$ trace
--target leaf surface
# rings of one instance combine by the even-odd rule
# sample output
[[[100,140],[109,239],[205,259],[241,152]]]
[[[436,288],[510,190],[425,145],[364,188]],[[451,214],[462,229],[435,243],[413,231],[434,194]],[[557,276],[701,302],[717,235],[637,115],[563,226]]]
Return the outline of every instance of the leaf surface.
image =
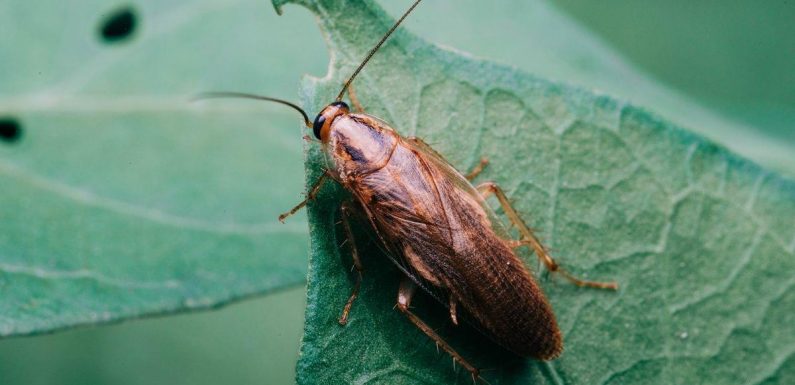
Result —
[[[577,288],[553,276],[537,274],[557,314],[566,341],[563,357],[553,362],[538,362],[509,355],[466,326],[452,327],[444,307],[423,296],[413,302],[416,311],[495,384],[579,383],[588,384],[667,383],[781,383],[792,371],[795,346],[793,278],[795,237],[795,183],[763,169],[643,109],[614,98],[538,78],[522,72],[428,44],[404,30],[398,30],[355,81],[357,95],[370,114],[383,118],[402,134],[421,136],[462,171],[472,167],[482,155],[492,162],[480,179],[501,183],[520,212],[542,236],[562,264],[576,274],[591,279],[615,279],[622,287],[617,293]],[[299,384],[443,384],[471,382],[467,374],[453,369],[449,356],[437,352],[432,342],[394,310],[400,274],[361,231],[356,231],[365,269],[364,285],[345,328],[336,323],[353,284],[350,255],[337,223],[345,192],[329,184],[309,208],[311,247],[306,323],[297,376]],[[325,79],[306,79],[303,90],[306,109],[316,112],[332,100],[347,75],[394,20],[369,1],[296,1],[316,13],[334,60]],[[311,144],[306,162],[309,185],[317,179],[324,164],[318,146]],[[538,272],[537,263],[528,259],[529,265]],[[277,8],[288,1],[275,1]]]
[[[20,135],[0,141],[0,336],[31,334],[146,315],[217,306],[228,301],[304,283],[308,239],[305,220],[300,216],[284,226],[275,218],[301,198],[302,178],[300,141],[295,138],[297,114],[280,108],[239,100],[190,103],[196,93],[213,90],[263,91],[295,86],[289,72],[271,73],[264,71],[272,54],[301,59],[287,42],[276,37],[269,53],[259,49],[264,33],[258,12],[269,11],[258,1],[196,2],[137,1],[131,6],[113,6],[101,1],[82,1],[73,5],[54,1],[30,3],[10,1],[0,5],[0,116],[5,127],[16,127]],[[99,32],[113,20],[131,26],[122,15],[132,15],[131,34],[106,41]],[[228,20],[238,20],[241,24],[230,30]],[[229,41],[235,41],[236,49],[228,49]]]

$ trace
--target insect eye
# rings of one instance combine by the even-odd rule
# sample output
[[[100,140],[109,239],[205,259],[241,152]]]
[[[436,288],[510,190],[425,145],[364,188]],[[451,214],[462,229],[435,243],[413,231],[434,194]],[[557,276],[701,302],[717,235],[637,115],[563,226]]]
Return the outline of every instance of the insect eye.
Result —
[[[349,111],[349,107],[345,102],[341,101],[336,101],[338,102],[331,103],[330,106],[333,106],[345,111]]]
[[[321,130],[324,124],[326,119],[322,112],[318,114],[314,122],[313,127],[313,132],[315,136],[317,139],[321,139]]]
[[[317,139],[321,139],[322,131],[327,120],[333,121],[333,119],[340,115],[346,114],[349,112],[349,108],[347,104],[341,101],[337,101],[330,104],[319,113],[315,119],[313,126],[313,132]]]

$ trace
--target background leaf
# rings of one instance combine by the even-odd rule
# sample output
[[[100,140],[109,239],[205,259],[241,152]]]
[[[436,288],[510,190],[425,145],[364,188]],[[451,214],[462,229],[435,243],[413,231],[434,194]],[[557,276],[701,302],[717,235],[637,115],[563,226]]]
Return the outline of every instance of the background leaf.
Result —
[[[792,97],[792,35],[791,31],[795,2],[759,5],[741,1],[696,4],[685,0],[648,4],[604,1],[595,6],[584,2],[508,0],[493,3],[473,0],[436,0],[425,2],[405,25],[423,38],[515,66],[545,78],[562,80],[627,98],[768,167],[784,171],[795,169],[793,135],[777,135],[775,121],[784,122],[782,134],[793,132],[785,111],[794,111]],[[50,86],[82,69],[114,95],[95,95],[99,100],[166,99],[181,102],[198,91],[225,89],[257,92],[294,99],[297,78],[304,73],[323,74],[329,59],[312,14],[300,7],[286,7],[284,17],[277,17],[266,0],[95,1],[83,0],[66,4],[49,1],[30,2],[10,0],[0,6],[0,119],[35,89],[38,110],[65,108],[48,102],[65,96]],[[289,383],[292,378],[303,310],[303,288],[299,286],[287,292],[237,304],[218,311],[152,319],[28,338],[0,339],[0,371],[4,384],[98,383],[131,384]],[[209,124],[247,109],[262,111],[261,117],[221,124],[230,136],[247,134],[252,127],[268,132],[281,129],[294,135],[296,115],[277,106],[233,101],[192,105],[186,113],[201,110],[203,115],[221,115]],[[138,33],[116,45],[105,45],[97,40],[97,30],[111,12],[127,4],[138,11]],[[299,198],[303,180],[284,169],[289,179],[277,179],[263,172],[260,179],[239,182],[280,186],[290,196],[287,206]],[[121,53],[110,66],[118,76],[110,78],[85,66],[110,51]],[[283,165],[300,174],[300,152],[290,146],[283,154]],[[408,1],[377,1],[394,16],[405,10]],[[744,95],[750,90],[754,97],[742,97],[739,105],[724,105],[721,97]],[[737,122],[732,116],[749,112],[762,119]],[[202,136],[204,119],[198,119],[189,134]],[[195,175],[194,182],[211,191],[219,188]],[[789,383],[786,369],[772,382]],[[199,146],[193,161],[204,162]],[[8,142],[0,141],[0,151],[12,147]],[[93,239],[92,245],[104,245],[105,239]],[[443,365],[450,365],[443,356],[437,357]],[[267,142],[260,149],[273,151]],[[129,60],[141,54],[146,60]],[[2,284],[13,285],[13,276]]]
[[[670,121],[720,143],[736,153],[789,176],[795,176],[795,130],[791,130],[795,115],[795,73],[788,69],[795,67],[795,55],[790,55],[795,43],[789,36],[795,36],[795,3],[781,2],[764,6],[743,1],[727,1],[720,4],[673,0],[664,3],[611,1],[589,2],[562,0],[540,1],[508,0],[488,3],[469,0],[423,2],[422,7],[406,21],[406,27],[426,40],[514,66],[539,76],[619,96],[660,114]],[[406,9],[408,2],[379,2],[394,18]]]
[[[0,84],[0,119],[21,128],[19,140],[0,142],[0,336],[40,333],[80,324],[99,323],[137,316],[216,306],[243,297],[304,283],[306,267],[306,226],[301,216],[284,226],[275,217],[298,200],[301,190],[300,141],[294,140],[296,113],[243,101],[190,104],[190,97],[202,91],[224,89],[256,91],[294,82],[283,75],[262,73],[270,54],[291,49],[287,41],[266,53],[259,49],[262,36],[252,3],[226,2],[137,2],[135,6],[111,6],[101,1],[84,1],[72,6],[56,2],[38,4],[45,12],[34,20],[24,3],[4,3],[0,23],[11,32],[0,34]],[[104,25],[127,11],[136,23],[129,37],[108,41],[99,33]],[[236,19],[244,24],[233,30],[224,21]],[[235,40],[239,49],[229,50],[226,41]],[[303,58],[292,54],[281,64]],[[225,15],[208,19],[207,14]]]
[[[383,118],[404,134],[424,137],[461,170],[471,167],[482,154],[493,161],[484,178],[496,180],[506,188],[522,213],[540,229],[560,260],[574,272],[592,278],[615,278],[623,287],[618,293],[584,290],[548,279],[543,284],[559,317],[567,348],[562,358],[548,364],[511,357],[467,328],[449,328],[445,312],[430,300],[416,302],[416,308],[474,363],[491,370],[486,378],[498,383],[646,383],[651,377],[667,383],[775,382],[788,371],[795,342],[792,318],[792,272],[795,246],[795,185],[628,103],[561,84],[548,82],[516,70],[431,46],[402,30],[395,35],[357,80],[357,93],[370,113]],[[448,356],[438,354],[430,341],[393,310],[399,274],[373,247],[366,247],[364,286],[347,328],[335,323],[352,285],[348,253],[340,251],[341,235],[334,230],[338,205],[345,193],[330,188],[310,207],[311,253],[306,326],[298,375],[298,383],[449,383],[469,380],[451,369]],[[375,5],[354,1],[301,2],[317,14],[335,60],[326,79],[308,79],[304,88],[306,108],[316,112],[332,99],[344,78],[392,21]],[[322,161],[317,147],[312,146],[307,161],[310,182],[319,176]]]

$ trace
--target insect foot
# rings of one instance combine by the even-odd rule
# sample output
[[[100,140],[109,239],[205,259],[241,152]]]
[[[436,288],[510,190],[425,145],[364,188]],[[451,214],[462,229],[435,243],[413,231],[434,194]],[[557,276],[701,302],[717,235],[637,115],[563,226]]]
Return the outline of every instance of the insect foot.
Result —
[[[398,292],[398,296],[397,309],[403,313],[409,320],[413,324],[436,343],[437,347],[440,347],[452,357],[454,365],[456,362],[466,369],[472,376],[474,381],[476,379],[486,382],[479,376],[479,370],[468,362],[443,339],[429,326],[410,310],[409,306],[414,293],[416,289],[416,285],[411,281],[407,279],[403,279],[400,284]]]
[[[351,253],[354,267],[357,273],[356,282],[350,296],[343,309],[342,314],[338,321],[340,325],[344,326],[347,324],[352,305],[359,294],[360,289],[363,276],[363,268],[358,253],[358,251],[354,236],[350,224],[350,217],[352,214],[352,208],[350,202],[344,202],[341,208],[342,214],[342,222],[345,232],[347,241],[350,241],[351,247]]]
[[[278,220],[283,223],[286,218],[294,214],[304,207],[305,207],[308,202],[315,199],[316,196],[323,184],[330,175],[328,171],[325,171],[321,176],[315,183],[312,187],[307,195],[307,197],[289,211],[278,216]]]
[[[517,246],[528,246],[545,265],[549,271],[559,274],[575,285],[581,287],[587,287],[612,290],[617,290],[618,286],[616,282],[603,282],[583,280],[575,277],[559,266],[558,262],[550,255],[547,249],[540,241],[514,208],[501,188],[496,184],[492,182],[486,182],[477,186],[477,189],[486,200],[491,194],[495,195],[504,211],[511,223],[517,227],[523,239],[517,241],[508,241],[508,245],[515,247]]]

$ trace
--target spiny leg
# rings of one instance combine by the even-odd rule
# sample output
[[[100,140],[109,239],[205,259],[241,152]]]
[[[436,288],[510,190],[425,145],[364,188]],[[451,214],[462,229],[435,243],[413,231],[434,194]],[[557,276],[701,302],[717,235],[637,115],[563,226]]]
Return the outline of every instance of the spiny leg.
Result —
[[[465,175],[466,179],[470,181],[470,182],[476,178],[484,169],[488,164],[489,162],[487,158],[485,157],[481,157],[478,164],[473,168],[470,171],[470,172]]]
[[[283,223],[286,218],[294,214],[306,205],[309,201],[314,200],[318,192],[327,178],[331,177],[331,174],[326,170],[319,178],[311,188],[307,195],[305,199],[303,200],[289,211],[282,214],[278,217],[278,220]]]
[[[482,379],[479,375],[479,370],[469,363],[446,342],[429,326],[411,311],[409,308],[413,295],[416,289],[416,284],[407,278],[403,278],[399,286],[397,307],[414,325],[435,342],[437,346],[442,348],[446,352],[453,358],[454,363],[458,363],[463,366],[466,370],[470,372],[474,379]]]
[[[531,247],[535,252],[537,256],[546,266],[551,271],[559,274],[577,286],[616,290],[619,288],[616,282],[600,282],[583,280],[575,277],[560,267],[556,261],[550,256],[546,248],[538,239],[529,227],[525,223],[512,206],[507,197],[499,186],[492,182],[487,182],[477,186],[478,191],[483,195],[484,199],[494,193],[510,221],[519,229],[523,239],[516,243],[515,246],[525,245]]]
[[[356,282],[349,298],[345,305],[339,320],[340,325],[346,325],[348,320],[349,314],[353,303],[358,296],[362,280],[363,267],[359,258],[358,251],[353,233],[350,226],[350,218],[353,213],[350,202],[345,202],[341,206],[343,227],[348,241],[350,241],[353,266],[357,273]]]

